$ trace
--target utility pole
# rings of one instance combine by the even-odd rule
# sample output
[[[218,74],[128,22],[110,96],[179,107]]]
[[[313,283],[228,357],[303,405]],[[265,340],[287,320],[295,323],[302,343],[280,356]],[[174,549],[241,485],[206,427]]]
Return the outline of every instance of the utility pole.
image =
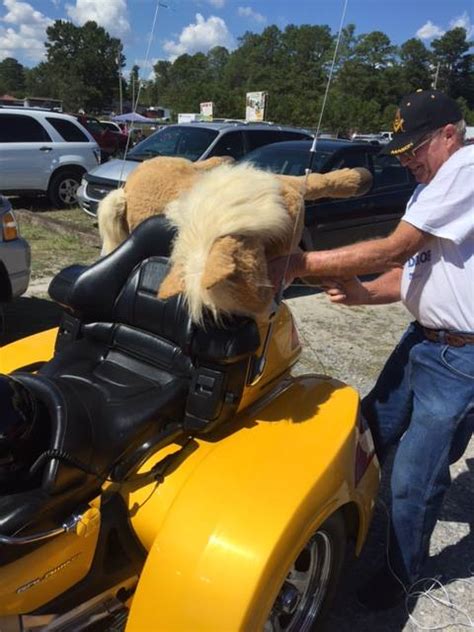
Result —
[[[119,106],[120,114],[123,114],[123,104],[122,83],[122,76],[120,60],[120,51],[119,51],[116,58],[116,61],[118,69],[119,91]]]
[[[436,89],[437,87],[438,78],[439,76],[440,62],[438,61],[436,68],[436,69],[433,82],[431,84],[433,89]]]

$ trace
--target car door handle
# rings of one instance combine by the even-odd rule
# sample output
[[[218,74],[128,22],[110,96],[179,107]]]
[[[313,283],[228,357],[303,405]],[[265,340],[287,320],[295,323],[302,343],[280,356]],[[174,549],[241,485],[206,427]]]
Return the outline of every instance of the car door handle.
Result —
[[[48,152],[52,151],[52,147],[44,146],[39,149],[39,150],[43,152]]]

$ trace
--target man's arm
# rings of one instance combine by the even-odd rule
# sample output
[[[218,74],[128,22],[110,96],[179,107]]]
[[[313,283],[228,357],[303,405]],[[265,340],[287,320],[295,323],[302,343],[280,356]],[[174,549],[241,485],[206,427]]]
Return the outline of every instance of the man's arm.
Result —
[[[386,238],[371,240],[332,250],[294,253],[290,258],[285,279],[289,281],[296,277],[314,276],[319,277],[346,277],[350,276],[384,272],[403,265],[407,260],[427,244],[432,236],[402,220],[392,234]],[[280,263],[278,259],[270,264],[270,273],[273,280],[283,273],[284,267],[278,271]]]
[[[402,268],[397,267],[371,281],[366,282],[362,282],[356,277],[345,279],[338,279],[329,281],[325,281],[323,286],[332,303],[347,305],[360,305],[367,304],[372,305],[393,303],[400,300],[401,296],[400,290],[401,286]]]

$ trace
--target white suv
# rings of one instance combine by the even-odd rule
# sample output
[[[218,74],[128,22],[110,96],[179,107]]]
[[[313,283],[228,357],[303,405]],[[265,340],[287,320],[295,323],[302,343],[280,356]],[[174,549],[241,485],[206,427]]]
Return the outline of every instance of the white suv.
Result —
[[[100,162],[100,149],[90,134],[76,119],[71,116],[46,110],[8,107],[0,107],[0,190],[5,194],[46,194],[54,207],[62,208],[76,204],[76,191],[84,173],[96,167]]]

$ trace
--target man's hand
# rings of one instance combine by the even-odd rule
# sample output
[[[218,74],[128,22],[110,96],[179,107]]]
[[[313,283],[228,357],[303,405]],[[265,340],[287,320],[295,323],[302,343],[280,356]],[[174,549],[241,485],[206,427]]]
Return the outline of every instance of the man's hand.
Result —
[[[369,292],[363,283],[356,277],[340,279],[321,279],[321,286],[328,296],[331,302],[350,306],[366,304],[371,302],[371,297]]]

